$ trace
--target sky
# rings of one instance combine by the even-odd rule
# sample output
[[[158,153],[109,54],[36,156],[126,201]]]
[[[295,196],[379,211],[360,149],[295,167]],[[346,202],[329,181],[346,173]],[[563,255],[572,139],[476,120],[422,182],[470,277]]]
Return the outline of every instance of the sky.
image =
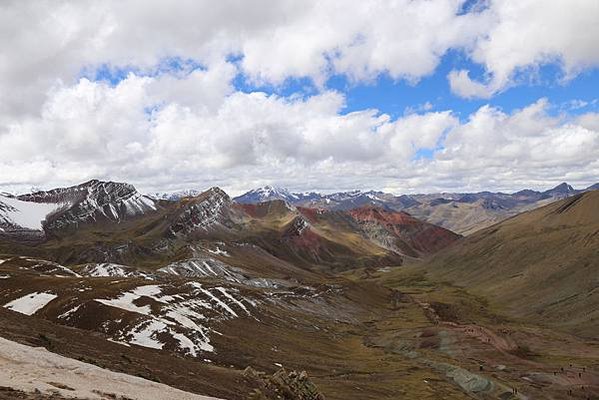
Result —
[[[566,181],[579,189],[599,181],[599,0],[360,0],[223,0],[35,1],[0,1],[0,191],[18,192],[77,184],[92,179],[126,181],[147,193],[220,186],[232,195],[267,184],[301,191],[382,190],[398,194],[446,191],[516,191],[524,188],[545,189]]]

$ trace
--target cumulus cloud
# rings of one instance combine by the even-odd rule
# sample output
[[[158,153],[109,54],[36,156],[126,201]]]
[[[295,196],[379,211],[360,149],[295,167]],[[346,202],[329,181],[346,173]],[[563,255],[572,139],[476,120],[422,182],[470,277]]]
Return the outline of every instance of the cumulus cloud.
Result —
[[[239,56],[243,72],[254,81],[279,84],[289,77],[309,77],[321,84],[332,74],[345,74],[353,80],[370,80],[382,74],[415,82],[434,71],[443,55],[450,49],[464,50],[474,62],[481,64],[492,77],[491,87],[486,90],[469,80],[466,71],[457,71],[452,75],[457,94],[483,95],[503,89],[512,81],[517,71],[536,68],[545,63],[559,61],[566,78],[574,76],[583,69],[598,66],[599,56],[595,40],[599,33],[599,4],[593,0],[574,0],[565,4],[560,0],[488,1],[486,7],[475,7],[472,12],[463,13],[464,0],[396,1],[368,0],[349,6],[342,0],[322,2],[311,0],[299,2],[289,0],[241,2],[230,0],[216,2],[183,0],[174,5],[155,0],[119,2],[115,1],[83,1],[36,2],[6,1],[1,4],[0,23],[0,88],[2,92],[19,87],[19,92],[0,103],[0,110],[15,112],[37,111],[43,100],[40,94],[57,81],[75,82],[81,69],[105,64],[149,68],[167,57],[193,58],[207,64],[219,62],[229,56]]]
[[[507,114],[495,107],[485,105],[472,114],[469,119],[451,132],[444,143],[444,149],[439,151],[430,166],[433,170],[450,171],[455,183],[462,186],[482,187],[495,184],[513,188],[524,187],[526,183],[555,182],[566,179],[579,180],[584,176],[588,180],[596,179],[599,173],[596,157],[599,152],[599,130],[580,120],[551,116],[548,112],[549,105],[546,99],[542,99],[520,110]]]
[[[54,88],[48,95],[39,116],[12,120],[6,133],[0,136],[0,181],[9,186],[27,184],[31,185],[66,184],[96,177],[131,181],[147,191],[192,186],[222,185],[236,193],[257,184],[278,183],[297,188],[320,188],[386,187],[399,191],[438,187],[444,182],[454,188],[489,188],[489,182],[517,187],[532,176],[549,181],[560,180],[571,171],[585,171],[586,175],[574,179],[583,180],[599,173],[595,158],[599,150],[599,133],[596,114],[588,114],[575,119],[550,115],[548,101],[543,99],[510,114],[489,105],[483,106],[462,123],[451,111],[413,113],[395,119],[375,109],[344,113],[345,95],[334,90],[307,97],[284,97],[260,92],[242,93],[221,84],[222,74],[232,77],[228,66],[221,65],[210,69],[193,72],[184,76],[163,75],[152,77],[130,74],[117,85],[80,79],[77,83]],[[164,93],[171,94],[190,85],[205,96],[201,102],[181,96],[157,96]],[[421,148],[433,151],[432,159],[415,159]],[[162,92],[163,85],[167,85],[171,91]]]
[[[457,95],[464,97],[478,97],[485,98],[517,82],[519,73],[534,74],[541,66],[549,64],[558,64],[563,72],[563,80],[571,79],[586,69],[599,66],[599,49],[596,44],[596,39],[599,35],[599,3],[593,0],[573,0],[566,3],[559,0],[524,0],[516,2],[502,1],[490,1],[487,9],[483,12],[491,22],[488,29],[482,31],[474,46],[467,51],[473,61],[482,65],[490,76],[489,82],[471,82],[467,71],[454,71],[449,76],[451,87]]]
[[[480,98],[489,99],[493,94],[494,89],[482,83],[474,81],[470,78],[468,70],[458,70],[460,71],[453,70],[448,75],[449,82],[451,91],[455,94],[461,97],[470,99],[471,98]]]
[[[233,92],[225,85],[217,85],[221,78],[219,72],[208,70],[178,78],[172,76],[142,77],[132,74],[115,86],[82,78],[77,84],[53,89],[42,107],[41,116],[11,121],[6,134],[0,136],[0,159],[32,166],[31,160],[45,163],[45,169],[37,169],[38,177],[26,167],[21,174],[13,169],[3,169],[1,180],[5,183],[33,182],[40,185],[48,176],[48,168],[55,177],[71,176],[74,164],[80,181],[98,174],[105,176],[136,177],[142,181],[153,175],[163,175],[184,181],[211,174],[216,176],[227,170],[264,166],[277,170],[277,165],[292,165],[299,170],[311,168],[315,164],[407,163],[420,147],[434,147],[441,136],[458,122],[449,111],[412,115],[395,121],[374,109],[342,114],[345,98],[340,92],[328,91],[306,98],[288,98],[257,92],[247,93]],[[194,85],[197,91],[208,97],[204,102],[189,101],[184,95],[181,101],[160,97],[163,101],[157,105],[156,90],[167,84],[171,91]]]
[[[448,49],[470,45],[487,22],[485,14],[471,14],[457,15],[461,5],[460,1],[437,0],[424,2],[401,0],[392,2],[370,1],[357,2],[350,7],[343,1],[332,1],[316,3],[307,2],[309,11],[296,19],[252,38],[243,45],[243,68],[249,75],[258,79],[277,83],[289,76],[311,76],[318,82],[331,73],[345,74],[354,80],[370,80],[381,74],[387,74],[395,79],[404,79],[414,82],[433,72]]]
[[[300,2],[287,0],[239,2],[234,0],[212,1],[179,1],[175,5],[156,0],[119,2],[115,1],[96,2],[83,0],[76,2],[28,2],[10,1],[1,3],[0,24],[0,92],[17,92],[0,103],[0,110],[16,113],[36,112],[42,104],[44,92],[58,81],[73,84],[81,70],[105,65],[148,69],[168,57],[192,58],[206,64],[220,62],[230,56],[239,56],[242,70],[251,81],[278,85],[290,77],[308,77],[320,84],[333,73],[346,74],[354,80],[369,80],[384,72],[396,79],[406,79],[413,82],[433,72],[445,52],[450,48],[470,45],[486,24],[484,14],[458,14],[462,0],[437,0],[422,2],[399,0],[391,2],[374,0],[359,2],[350,7],[342,0],[325,1],[309,0]]]
[[[599,113],[585,113],[577,118],[576,120],[577,124],[585,128],[590,130],[599,131]]]

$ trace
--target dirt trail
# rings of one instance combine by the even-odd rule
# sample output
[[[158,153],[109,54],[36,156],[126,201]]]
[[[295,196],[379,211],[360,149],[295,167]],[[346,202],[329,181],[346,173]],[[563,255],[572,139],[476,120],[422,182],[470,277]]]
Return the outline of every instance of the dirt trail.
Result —
[[[480,325],[472,324],[460,324],[455,322],[445,321],[441,318],[434,308],[428,303],[412,298],[414,302],[420,306],[429,320],[435,324],[476,339],[483,343],[490,345],[499,351],[504,352],[509,352],[517,349],[517,345],[514,340],[505,336],[510,333],[509,331],[503,332],[504,336],[501,336],[489,328]]]
[[[463,325],[450,322],[442,322],[440,325],[461,333],[469,337],[475,338],[481,342],[492,346],[499,351],[506,352],[514,351],[518,347],[514,340],[508,337],[501,336],[492,330],[486,327],[478,325],[470,324]],[[504,332],[503,334],[509,334],[509,332]]]

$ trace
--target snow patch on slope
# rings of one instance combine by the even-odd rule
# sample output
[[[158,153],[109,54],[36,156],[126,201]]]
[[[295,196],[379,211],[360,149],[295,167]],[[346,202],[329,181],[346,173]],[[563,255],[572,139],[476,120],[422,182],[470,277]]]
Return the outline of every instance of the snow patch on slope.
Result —
[[[148,321],[144,321],[133,330],[133,334],[130,343],[139,345],[145,347],[159,349],[163,348],[164,344],[157,340],[156,339],[156,335],[161,332],[164,332],[167,328],[166,324],[161,321],[157,320],[150,320]]]
[[[149,304],[142,307],[137,306],[133,302],[142,296],[130,292],[126,292],[121,294],[118,298],[112,299],[96,299],[96,301],[105,305],[114,307],[122,309],[126,311],[137,313],[145,315],[149,315],[151,310]]]
[[[225,250],[223,250],[217,245],[215,249],[214,250],[207,248],[206,250],[210,253],[216,255],[221,255],[226,257],[230,257],[230,254]]]
[[[180,215],[175,223],[170,226],[170,233],[175,236],[182,234],[188,234],[195,231],[208,231],[218,226],[225,227],[223,223],[227,213],[228,207],[231,201],[228,195],[218,187],[209,189],[202,198],[195,199],[188,204]]]
[[[27,315],[32,315],[47,305],[51,301],[58,297],[57,295],[46,292],[39,293],[35,292],[14,300],[4,305],[4,308],[10,309],[17,312]]]
[[[0,223],[3,223],[28,229],[41,231],[43,228],[43,223],[49,215],[65,206],[65,204],[55,203],[40,203],[24,201],[14,198],[0,195],[0,203],[5,206],[0,208]]]
[[[235,268],[216,259],[209,257],[205,257],[197,256],[197,257],[175,262],[159,269],[158,272],[173,275],[187,277],[219,277],[231,282],[241,283],[246,281],[246,279],[241,272]]]
[[[59,277],[82,277],[70,269],[64,266],[52,261],[34,258],[20,257],[20,259],[33,264],[22,267],[23,269],[27,269],[32,270],[38,272],[42,275],[51,275]]]
[[[180,351],[195,357],[201,352],[211,352],[215,349],[210,343],[209,333],[213,332],[209,324],[219,320],[239,317],[239,311],[246,315],[251,315],[249,306],[255,306],[256,303],[240,297],[237,289],[220,287],[212,288],[205,288],[199,283],[193,282],[187,285],[189,291],[181,291],[175,295],[163,294],[163,285],[146,285],[137,287],[121,294],[116,299],[95,299],[96,302],[140,315],[133,324],[120,330],[112,339],[142,346],[158,349],[162,349],[167,342],[169,337],[175,340]],[[142,297],[151,299],[157,302],[150,305],[139,306],[135,304]]]
[[[112,263],[89,263],[80,271],[82,275],[93,277],[139,277],[150,280],[153,280],[153,276],[137,270],[132,267],[124,265]]]
[[[156,192],[148,196],[152,198],[158,200],[177,201],[183,198],[188,197],[195,197],[201,194],[203,191],[192,189],[185,189],[187,190],[182,190],[170,192]]]

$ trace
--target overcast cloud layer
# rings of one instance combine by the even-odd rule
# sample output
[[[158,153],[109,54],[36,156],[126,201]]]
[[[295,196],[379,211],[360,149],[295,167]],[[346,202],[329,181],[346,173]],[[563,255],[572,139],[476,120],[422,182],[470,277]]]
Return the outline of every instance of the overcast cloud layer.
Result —
[[[26,2],[17,0],[0,2],[0,190],[21,190],[33,186],[48,187],[76,183],[93,178],[130,181],[146,192],[218,185],[234,193],[264,184],[276,184],[300,190],[382,189],[397,192],[460,190],[540,188],[565,180],[580,186],[599,181],[599,113],[552,113],[553,105],[543,97],[523,108],[505,111],[492,104],[493,97],[534,78],[541,67],[551,64],[560,71],[557,84],[566,85],[599,66],[599,2],[592,0],[531,0],[467,3],[457,0],[409,1],[359,1],[348,7],[347,1],[178,1],[176,6],[157,1]],[[479,70],[453,69],[446,78],[453,95],[464,99],[483,98],[490,102],[467,116],[452,110],[431,110],[430,105],[394,118],[374,108],[345,112],[346,94],[326,86],[330,76],[343,76],[352,84],[375,83],[380,75],[415,85],[435,72],[450,50],[470,61]],[[308,79],[316,89],[284,96],[255,90],[240,90],[236,82],[241,77],[251,85],[281,87],[292,79]],[[94,79],[100,70],[113,77],[112,81]]]

